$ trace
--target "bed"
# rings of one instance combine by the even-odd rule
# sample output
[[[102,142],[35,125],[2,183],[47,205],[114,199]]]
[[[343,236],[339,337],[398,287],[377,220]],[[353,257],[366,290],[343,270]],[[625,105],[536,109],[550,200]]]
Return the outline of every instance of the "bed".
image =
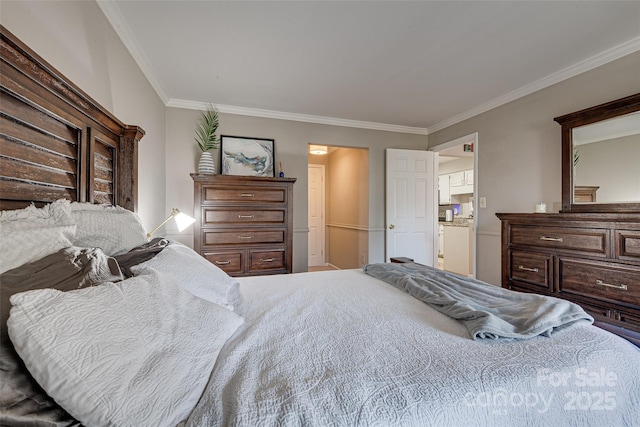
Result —
[[[0,176],[0,289],[2,293],[2,342],[0,391],[1,425],[253,426],[258,425],[352,426],[567,425],[637,425],[640,412],[640,351],[632,343],[591,324],[591,320],[577,305],[558,305],[546,297],[538,301],[536,319],[546,319],[551,312],[555,323],[534,322],[515,332],[500,322],[523,310],[518,293],[417,265],[373,264],[364,269],[239,278],[231,278],[185,245],[160,238],[148,242],[136,210],[136,149],[143,130],[118,121],[2,27],[2,66]],[[458,301],[484,299],[487,313],[499,305],[507,315],[485,318],[481,326]],[[62,140],[67,154],[56,154]]]

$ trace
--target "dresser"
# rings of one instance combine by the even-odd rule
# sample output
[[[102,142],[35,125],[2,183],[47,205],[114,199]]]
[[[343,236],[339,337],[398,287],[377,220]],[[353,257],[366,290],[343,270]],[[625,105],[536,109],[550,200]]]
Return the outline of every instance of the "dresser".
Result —
[[[553,214],[539,214],[497,213],[502,223],[502,286],[514,290],[544,294],[566,299],[579,304],[597,320],[640,332],[640,214],[575,213]]]
[[[598,186],[574,186],[574,203],[593,203],[597,202],[597,198],[596,193],[599,188]]]
[[[292,273],[293,186],[295,178],[246,177],[242,176],[191,174],[194,184],[194,216],[196,220],[194,231],[194,249],[205,258],[232,276],[248,276],[270,274]]]

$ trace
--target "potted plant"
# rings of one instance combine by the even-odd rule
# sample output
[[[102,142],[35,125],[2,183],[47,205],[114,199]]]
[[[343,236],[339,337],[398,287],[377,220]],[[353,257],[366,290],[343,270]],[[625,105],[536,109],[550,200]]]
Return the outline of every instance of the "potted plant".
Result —
[[[218,110],[209,104],[206,111],[203,111],[198,121],[194,138],[200,149],[202,151],[198,166],[198,174],[215,174],[215,164],[213,156],[210,151],[219,147],[219,139],[216,133],[219,126]]]

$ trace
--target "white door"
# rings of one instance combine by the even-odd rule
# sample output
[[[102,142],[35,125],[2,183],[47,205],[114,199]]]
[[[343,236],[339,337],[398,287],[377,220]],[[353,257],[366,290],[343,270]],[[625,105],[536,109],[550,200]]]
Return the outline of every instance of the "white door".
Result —
[[[324,181],[325,169],[324,165],[308,164],[308,225],[309,229],[308,244],[308,266],[321,266],[325,265],[325,257],[324,253],[325,245],[325,194]]]
[[[412,150],[386,149],[386,259],[388,263],[391,257],[408,257],[419,263],[431,266],[437,265],[438,238],[437,217],[438,202],[437,197],[438,173],[438,154],[433,152]]]

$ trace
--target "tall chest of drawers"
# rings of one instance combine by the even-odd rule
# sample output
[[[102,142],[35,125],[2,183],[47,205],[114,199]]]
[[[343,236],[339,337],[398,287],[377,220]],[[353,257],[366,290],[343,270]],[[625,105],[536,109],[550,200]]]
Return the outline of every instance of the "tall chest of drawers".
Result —
[[[640,332],[640,216],[636,214],[579,214],[575,213],[559,214],[500,214],[496,214],[502,222],[502,286],[514,290],[544,294],[570,300],[580,305],[596,319]]]
[[[191,174],[194,181],[194,215],[196,220],[194,231],[194,249],[209,261],[233,276],[245,276],[288,273],[292,273],[293,185],[296,178],[278,178]]]

